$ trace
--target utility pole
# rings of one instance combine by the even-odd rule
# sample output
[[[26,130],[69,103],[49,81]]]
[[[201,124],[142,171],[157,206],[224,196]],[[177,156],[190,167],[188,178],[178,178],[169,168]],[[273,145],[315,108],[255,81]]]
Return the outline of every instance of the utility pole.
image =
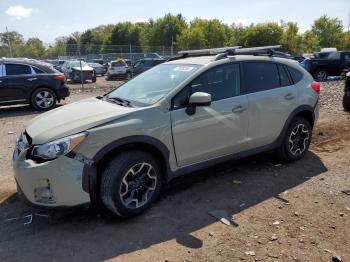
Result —
[[[13,56],[11,44],[10,38],[8,38],[8,43],[10,52],[10,56],[12,59]],[[7,26],[6,27],[6,32],[9,33]]]

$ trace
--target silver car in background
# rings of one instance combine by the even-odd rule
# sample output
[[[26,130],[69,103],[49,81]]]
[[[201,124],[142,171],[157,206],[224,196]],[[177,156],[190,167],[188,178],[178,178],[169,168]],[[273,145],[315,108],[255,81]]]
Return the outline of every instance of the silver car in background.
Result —
[[[95,74],[98,75],[104,76],[106,72],[106,70],[104,66],[98,63],[89,63],[87,64],[95,70]]]

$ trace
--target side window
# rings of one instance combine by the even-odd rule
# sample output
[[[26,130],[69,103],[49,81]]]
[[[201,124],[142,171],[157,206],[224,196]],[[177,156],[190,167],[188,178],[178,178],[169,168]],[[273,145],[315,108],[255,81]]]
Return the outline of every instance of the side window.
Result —
[[[292,84],[289,77],[287,72],[284,66],[280,65],[278,65],[278,68],[280,80],[280,86],[282,87],[292,85]]]
[[[33,67],[32,68],[36,74],[42,74],[45,72],[37,68]]]
[[[291,67],[288,67],[288,70],[291,76],[294,83],[295,84],[297,83],[302,79],[303,75],[300,71]]]
[[[262,62],[243,62],[244,76],[244,82],[248,93],[252,93],[267,90],[276,88],[280,87],[280,83],[279,76],[276,64],[272,63]]]
[[[236,96],[240,94],[240,72],[238,64],[230,64],[216,67],[207,71],[197,78],[190,84],[191,92],[192,94],[196,92],[203,92],[211,94],[212,98],[212,101],[215,101]]]
[[[211,94],[212,98],[212,101],[215,101],[236,96],[240,94],[240,70],[238,64],[230,64],[216,67],[205,72],[192,81],[192,82],[175,96],[172,104],[174,109],[182,108],[187,104],[190,94],[197,92],[203,92]]]
[[[6,74],[7,76],[20,75],[24,75],[31,74],[31,67],[26,65],[14,64],[6,64]]]
[[[4,65],[0,64],[0,77],[3,77],[3,66]]]

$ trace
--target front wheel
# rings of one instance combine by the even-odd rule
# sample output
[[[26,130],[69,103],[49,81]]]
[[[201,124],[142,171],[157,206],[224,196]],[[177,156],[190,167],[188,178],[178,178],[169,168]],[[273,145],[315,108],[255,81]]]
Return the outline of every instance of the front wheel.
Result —
[[[162,183],[160,170],[158,162],[151,154],[141,151],[132,150],[120,154],[110,161],[102,175],[100,186],[100,196],[103,203],[107,208],[115,214],[122,217],[130,217],[139,214],[149,208],[159,195],[161,189]]]
[[[33,91],[31,98],[31,104],[35,109],[40,110],[49,110],[53,108],[56,104],[57,99],[55,93],[51,89],[47,88],[39,88]]]
[[[302,158],[306,153],[309,147],[311,140],[312,132],[312,128],[309,122],[305,118],[299,117],[295,117],[292,121],[284,137],[284,139],[278,153],[282,160],[289,162],[298,160]]]
[[[345,111],[350,112],[350,91],[346,91],[344,94],[343,99],[343,107]]]

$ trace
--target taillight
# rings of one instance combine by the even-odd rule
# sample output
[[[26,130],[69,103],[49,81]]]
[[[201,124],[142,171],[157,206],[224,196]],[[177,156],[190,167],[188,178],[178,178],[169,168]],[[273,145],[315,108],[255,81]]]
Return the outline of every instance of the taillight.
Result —
[[[61,81],[65,81],[65,76],[63,75],[57,75],[53,77],[55,78],[54,79]]]
[[[310,85],[310,86],[316,93],[320,93],[320,89],[321,89],[320,85],[321,84],[315,81],[313,81]]]

